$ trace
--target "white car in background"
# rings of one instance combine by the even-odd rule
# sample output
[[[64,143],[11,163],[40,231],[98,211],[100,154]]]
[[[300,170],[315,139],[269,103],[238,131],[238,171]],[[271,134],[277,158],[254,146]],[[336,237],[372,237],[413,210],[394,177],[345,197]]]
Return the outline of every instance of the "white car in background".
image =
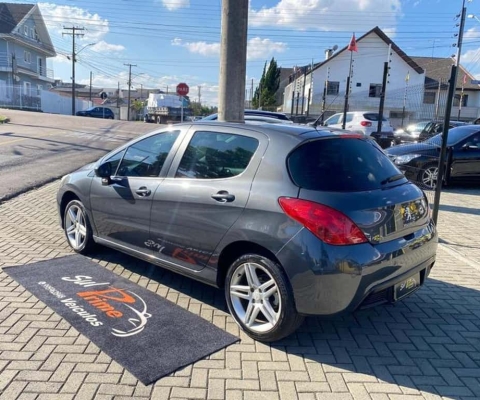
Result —
[[[377,132],[379,118],[379,114],[377,113],[366,111],[356,111],[354,112],[347,112],[346,119],[345,129],[351,131],[361,132],[368,137]],[[343,113],[337,113],[325,120],[323,124],[325,126],[336,128],[342,128],[343,124]],[[390,123],[389,119],[384,116],[382,120],[382,133],[393,133],[393,128]]]

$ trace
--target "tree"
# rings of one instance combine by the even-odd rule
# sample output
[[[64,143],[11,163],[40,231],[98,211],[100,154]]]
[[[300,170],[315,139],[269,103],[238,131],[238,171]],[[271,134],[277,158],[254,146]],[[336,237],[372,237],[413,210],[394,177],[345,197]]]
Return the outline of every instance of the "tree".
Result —
[[[254,108],[269,108],[277,105],[275,96],[280,84],[280,75],[281,71],[277,64],[276,60],[272,58],[267,69],[267,63],[265,63],[261,79],[257,88],[254,95],[252,104]]]

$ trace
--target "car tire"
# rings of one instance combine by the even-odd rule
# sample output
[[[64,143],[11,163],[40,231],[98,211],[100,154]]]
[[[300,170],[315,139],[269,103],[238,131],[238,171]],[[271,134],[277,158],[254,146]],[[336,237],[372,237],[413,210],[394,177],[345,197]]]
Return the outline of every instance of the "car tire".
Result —
[[[422,189],[425,188],[433,191],[436,187],[436,183],[438,175],[438,163],[431,163],[424,166],[418,175],[417,180],[422,186]]]
[[[228,270],[225,282],[225,293],[227,305],[232,316],[238,325],[253,339],[264,342],[270,342],[279,340],[291,334],[302,324],[304,317],[298,314],[295,306],[293,294],[290,284],[281,266],[266,257],[255,254],[246,254],[236,260]]]
[[[64,230],[69,246],[77,253],[82,254],[86,254],[90,252],[94,245],[92,230],[90,222],[84,206],[82,202],[78,200],[71,200],[65,208],[63,226],[64,224]]]

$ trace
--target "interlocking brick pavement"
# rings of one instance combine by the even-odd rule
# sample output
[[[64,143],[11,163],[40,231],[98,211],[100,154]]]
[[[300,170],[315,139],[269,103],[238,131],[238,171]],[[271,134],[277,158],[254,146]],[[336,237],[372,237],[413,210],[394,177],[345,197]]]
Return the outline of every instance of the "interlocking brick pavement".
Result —
[[[387,400],[452,398],[457,399],[480,399],[480,252],[477,238],[480,231],[480,190],[449,190],[443,195],[440,217],[440,231],[443,242],[439,249],[438,261],[425,287],[410,298],[393,306],[383,306],[339,318],[309,318],[297,333],[286,339],[270,345],[255,342],[242,333],[227,313],[222,292],[109,249],[98,249],[92,259],[108,269],[149,289],[222,328],[241,337],[241,341],[146,387],[65,321],[1,271],[2,266],[18,265],[72,254],[57,223],[55,199],[58,183],[54,183],[0,205],[0,399],[243,399],[318,400],[322,399]]]

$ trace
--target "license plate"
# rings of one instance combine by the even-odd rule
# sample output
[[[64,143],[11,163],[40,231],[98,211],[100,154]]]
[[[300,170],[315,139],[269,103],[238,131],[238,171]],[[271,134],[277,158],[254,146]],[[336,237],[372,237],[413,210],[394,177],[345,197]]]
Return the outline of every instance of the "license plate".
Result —
[[[394,299],[399,300],[415,291],[420,285],[420,272],[414,275],[399,283],[394,286]]]

